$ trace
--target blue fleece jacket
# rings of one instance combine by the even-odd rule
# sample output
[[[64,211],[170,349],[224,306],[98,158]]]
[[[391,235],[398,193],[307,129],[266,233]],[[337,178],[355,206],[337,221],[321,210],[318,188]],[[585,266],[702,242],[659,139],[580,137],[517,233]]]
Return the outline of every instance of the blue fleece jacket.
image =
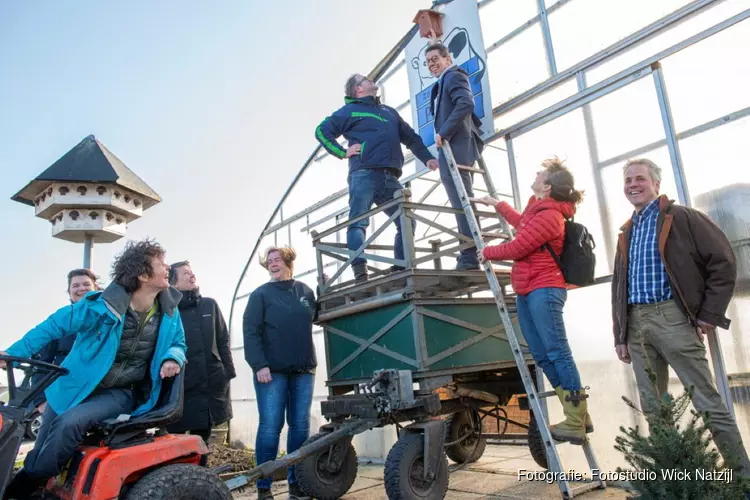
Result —
[[[434,158],[427,148],[419,135],[403,120],[395,109],[380,103],[378,98],[370,96],[354,99],[346,98],[344,106],[325,119],[316,129],[315,136],[321,145],[332,155],[342,160],[347,152],[336,140],[343,135],[350,146],[358,144],[362,146],[359,155],[354,155],[349,158],[349,172],[367,168],[388,168],[397,170],[399,175],[403,166],[404,160],[400,144],[404,144],[416,157],[424,163]]]

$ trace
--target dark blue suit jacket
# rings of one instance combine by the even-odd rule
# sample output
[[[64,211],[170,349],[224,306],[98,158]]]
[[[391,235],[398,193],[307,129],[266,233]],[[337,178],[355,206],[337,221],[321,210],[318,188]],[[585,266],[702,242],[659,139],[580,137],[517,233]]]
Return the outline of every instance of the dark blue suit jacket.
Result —
[[[434,125],[436,133],[449,142],[457,163],[461,165],[471,166],[478,158],[484,146],[481,136],[481,122],[474,112],[474,101],[468,76],[462,68],[455,66],[446,70],[439,84],[432,87],[431,96],[431,108],[435,118]],[[445,162],[441,150],[440,159]]]

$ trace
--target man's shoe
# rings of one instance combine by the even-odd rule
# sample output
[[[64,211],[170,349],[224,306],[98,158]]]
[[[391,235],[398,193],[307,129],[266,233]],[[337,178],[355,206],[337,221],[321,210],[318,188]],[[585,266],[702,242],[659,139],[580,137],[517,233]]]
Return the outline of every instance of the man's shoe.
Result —
[[[585,431],[587,434],[594,432],[593,423],[589,414],[587,410],[587,403],[585,399],[580,402],[585,403],[586,407],[586,412],[584,418]],[[556,393],[561,404],[564,404],[564,395],[563,390],[561,386],[554,387]],[[585,390],[580,390],[581,395],[585,395]]]
[[[368,274],[366,261],[362,263],[354,264],[352,266],[355,280],[355,284],[359,284],[364,283],[368,281]]]
[[[289,486],[289,500],[301,500],[311,498],[304,493],[297,483],[291,483],[287,486]]]
[[[476,262],[459,261],[456,267],[456,270],[462,271],[473,270],[478,270],[479,268],[479,263],[475,261]]]
[[[258,500],[273,500],[273,495],[270,488],[259,488],[258,491]]]
[[[405,267],[400,266],[396,265],[392,265],[389,270],[390,273],[395,273],[400,272],[405,270]]]

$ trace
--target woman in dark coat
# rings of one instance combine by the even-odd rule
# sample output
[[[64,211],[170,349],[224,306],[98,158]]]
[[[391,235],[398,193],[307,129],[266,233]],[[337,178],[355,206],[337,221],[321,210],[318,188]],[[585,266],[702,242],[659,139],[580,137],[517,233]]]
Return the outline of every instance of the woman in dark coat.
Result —
[[[254,383],[259,415],[259,423],[256,439],[256,458],[258,465],[276,458],[285,415],[289,428],[287,439],[287,454],[296,451],[309,436],[310,414],[314,391],[315,370],[317,363],[311,328],[318,312],[315,294],[307,285],[293,278],[293,264],[297,253],[289,247],[272,247],[266,250],[260,263],[269,273],[270,281],[257,288],[250,296],[243,318],[243,326],[245,358],[254,373]],[[272,500],[271,478],[257,480],[258,500]],[[289,499],[304,497],[294,474],[294,466],[288,469]]]
[[[174,433],[189,432],[200,436],[207,442],[210,436],[212,427],[229,421],[232,417],[231,403],[229,399],[229,381],[236,376],[230,350],[228,329],[218,305],[214,299],[202,296],[188,260],[171,265],[169,282],[183,294],[179,306],[187,347],[187,361],[185,371],[185,380],[183,414],[181,420],[169,426],[168,431]]]

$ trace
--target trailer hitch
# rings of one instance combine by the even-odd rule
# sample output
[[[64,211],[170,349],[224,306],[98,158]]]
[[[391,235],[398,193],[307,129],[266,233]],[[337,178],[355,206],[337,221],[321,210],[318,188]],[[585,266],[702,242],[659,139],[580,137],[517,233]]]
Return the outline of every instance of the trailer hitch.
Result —
[[[277,460],[266,462],[252,469],[245,475],[241,475],[225,481],[226,486],[232,491],[243,488],[256,480],[273,476],[278,471],[300,462],[310,455],[315,453],[334,444],[341,439],[355,435],[372,428],[378,424],[378,420],[357,420],[346,422],[335,430],[316,440]]]

